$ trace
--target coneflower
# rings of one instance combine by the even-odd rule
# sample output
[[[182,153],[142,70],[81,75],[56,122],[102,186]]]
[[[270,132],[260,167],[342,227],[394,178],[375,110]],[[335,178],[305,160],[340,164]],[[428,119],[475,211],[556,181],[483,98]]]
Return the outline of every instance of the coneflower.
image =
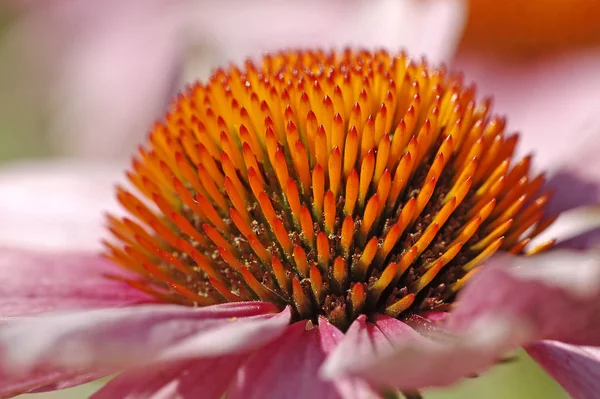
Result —
[[[552,243],[527,250],[527,243],[553,221],[541,218],[550,193],[543,190],[544,175],[531,176],[529,158],[513,159],[518,134],[506,134],[504,119],[490,114],[490,101],[476,102],[473,86],[464,87],[461,78],[450,74],[443,68],[431,69],[425,61],[412,62],[403,54],[356,52],[331,53],[306,51],[280,53],[265,57],[259,67],[248,61],[243,69],[218,70],[207,84],[194,84],[175,100],[163,123],[156,124],[149,137],[149,145],[140,149],[127,176],[145,200],[121,188],[117,197],[131,215],[123,218],[110,217],[109,226],[119,242],[107,243],[109,258],[143,277],[129,283],[165,301],[198,306],[258,300],[294,308],[293,320],[317,320],[320,315],[344,331],[357,316],[383,314],[401,319],[413,313],[449,309],[457,292],[485,260],[501,248],[515,254],[536,253],[548,249]]]
[[[398,54],[350,50],[339,52],[291,51],[266,56],[260,63],[216,71],[206,84],[195,83],[178,96],[163,121],[153,126],[147,145],[140,148],[127,175],[133,189],[118,188],[117,197],[128,213],[124,217],[107,216],[113,238],[106,242],[104,256],[40,255],[4,250],[0,255],[1,287],[13,284],[16,298],[0,316],[39,313],[39,307],[70,309],[59,314],[5,318],[0,329],[0,397],[70,386],[115,373],[121,373],[97,393],[96,398],[134,397],[245,398],[374,398],[399,389],[407,398],[418,398],[422,389],[471,377],[502,360],[509,350],[528,345],[537,359],[567,359],[570,370],[551,370],[575,398],[589,398],[600,380],[596,349],[572,345],[600,345],[600,264],[594,254],[557,251],[551,241],[528,245],[556,219],[544,213],[551,193],[544,188],[544,175],[531,174],[532,157],[515,158],[518,135],[505,133],[505,120],[490,113],[490,101],[476,101],[474,86],[464,86],[461,77]],[[13,303],[36,297],[40,289],[60,298],[32,309]],[[598,216],[584,227],[598,226]],[[498,250],[507,254],[490,259]]]

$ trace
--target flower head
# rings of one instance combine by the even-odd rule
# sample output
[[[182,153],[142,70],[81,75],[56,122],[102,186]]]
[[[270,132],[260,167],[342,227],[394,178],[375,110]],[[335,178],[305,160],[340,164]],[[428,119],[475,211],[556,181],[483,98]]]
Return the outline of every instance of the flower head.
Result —
[[[110,217],[109,226],[118,243],[107,243],[109,258],[141,275],[143,279],[129,282],[166,301],[203,306],[226,302],[261,300],[294,309],[294,320],[308,319],[316,322],[321,315],[343,331],[360,315],[382,314],[402,319],[416,312],[447,310],[460,289],[483,262],[500,249],[523,255],[529,241],[554,220],[541,218],[550,193],[543,191],[544,176],[530,174],[530,158],[512,159],[519,135],[504,132],[505,120],[490,114],[489,101],[476,102],[473,86],[464,87],[460,78],[422,62],[411,62],[405,55],[347,51],[343,53],[287,52],[267,56],[259,67],[253,64],[217,71],[206,85],[196,83],[177,98],[164,122],[156,125],[150,135],[148,148],[140,148],[128,177],[147,202],[121,187],[117,196],[130,215],[123,218]],[[551,242],[527,251],[533,253],[549,249]]]
[[[398,389],[413,394],[422,388],[453,383],[499,362],[509,349],[535,343],[532,351],[538,359],[569,357],[569,362],[586,366],[576,377],[559,380],[572,394],[585,397],[600,371],[591,349],[566,350],[572,345],[599,345],[600,262],[588,253],[550,251],[555,241],[530,242],[555,221],[543,211],[551,193],[544,189],[544,176],[530,173],[531,157],[515,158],[518,135],[504,133],[505,121],[490,114],[490,101],[476,102],[474,88],[463,84],[462,78],[399,54],[348,50],[344,52],[292,51],[266,56],[259,67],[252,63],[215,72],[208,83],[191,85],[174,102],[164,121],[156,124],[145,147],[140,148],[127,175],[135,190],[118,187],[117,197],[129,214],[107,217],[113,239],[105,242],[105,259],[78,255],[47,257],[4,251],[0,277],[16,286],[0,314],[18,316],[51,308],[68,309],[60,313],[25,318],[7,317],[0,332],[0,396],[58,388],[126,370],[98,393],[98,397],[169,395],[188,397],[314,397],[380,397],[385,390]],[[15,301],[24,291],[77,300],[32,304],[30,299]],[[44,265],[43,280],[30,279],[37,265]],[[74,277],[80,280],[73,291],[65,290]],[[588,217],[587,228],[598,224],[598,216]],[[559,340],[564,347],[538,340]],[[501,250],[512,255],[490,257]]]

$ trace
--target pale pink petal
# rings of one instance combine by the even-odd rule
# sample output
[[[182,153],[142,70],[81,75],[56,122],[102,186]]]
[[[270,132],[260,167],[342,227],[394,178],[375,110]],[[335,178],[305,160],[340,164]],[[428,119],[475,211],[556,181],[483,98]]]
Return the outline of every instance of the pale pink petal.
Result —
[[[115,183],[124,179],[123,172],[128,163],[113,161],[96,162],[73,159],[55,159],[50,161],[22,162],[4,165],[0,170],[0,245],[39,250],[55,250],[98,251],[102,249],[101,238],[107,236],[105,212],[117,213],[120,208],[115,195]]]
[[[555,250],[547,254],[531,257],[519,257],[499,256],[490,262],[459,295],[456,308],[448,317],[449,326],[464,326],[483,318],[496,317],[513,320],[519,325],[523,325],[527,328],[532,339],[551,339],[581,345],[600,345],[600,259],[595,255],[590,253]]]
[[[553,341],[541,341],[526,348],[528,353],[551,375],[556,379],[571,396],[574,399],[588,399],[597,397],[600,390],[600,348],[596,347],[589,347],[575,346]]]
[[[124,273],[118,267],[97,255],[88,253],[71,253],[32,251],[0,247],[0,317],[30,315],[55,310],[101,308],[121,306],[154,301],[151,297],[125,284],[105,277],[106,273],[117,275]]]
[[[233,383],[228,395],[229,399],[252,399],[275,398],[282,399],[305,398],[313,398],[324,399],[343,397],[334,383],[322,381],[317,376],[318,371],[326,356],[326,352],[321,341],[319,329],[303,321],[291,325],[279,339],[266,346],[253,355],[239,371],[236,379]]]
[[[308,0],[301,2],[281,2],[269,0],[246,2],[235,0],[227,0],[213,3],[202,2],[190,8],[188,16],[190,29],[196,41],[212,45],[218,62],[239,61],[248,56],[255,56],[265,51],[273,51],[285,48],[338,48],[349,46],[375,48],[385,48],[395,51],[402,47],[417,57],[424,53],[432,62],[447,61],[451,59],[460,40],[466,15],[465,2],[460,0],[386,0],[374,2],[367,0],[334,0],[328,1]]]
[[[235,355],[199,360],[189,360],[168,364],[158,364],[138,370],[127,372],[113,379],[104,387],[91,397],[94,399],[102,399],[125,398],[131,399],[188,398],[219,399],[223,396],[240,365],[248,356]]]
[[[289,308],[276,314],[277,309],[272,305],[260,302],[246,302],[217,305],[201,308],[194,308],[171,305],[141,305],[132,307],[75,312],[66,312],[29,318],[9,318],[4,320],[0,332],[0,371],[6,375],[10,373],[17,378],[38,368],[46,367],[57,370],[82,369],[91,369],[99,367],[117,368],[154,362],[190,358],[211,357],[239,353],[245,353],[270,341],[282,334],[289,322],[290,314]],[[185,353],[178,346],[185,348],[193,341],[197,346]]]
[[[582,206],[562,211],[554,223],[533,239],[529,245],[532,247],[550,240],[556,240],[555,248],[586,250],[592,250],[600,248],[600,204],[593,204],[595,205]],[[576,188],[574,192],[578,192]]]

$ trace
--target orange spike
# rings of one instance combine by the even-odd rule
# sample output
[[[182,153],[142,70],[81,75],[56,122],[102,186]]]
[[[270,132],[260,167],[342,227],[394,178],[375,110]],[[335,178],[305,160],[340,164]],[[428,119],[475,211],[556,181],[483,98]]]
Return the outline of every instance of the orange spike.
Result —
[[[286,161],[285,156],[281,148],[277,148],[274,158],[274,169],[281,188],[284,190],[287,184],[287,180],[289,179],[289,174]]]
[[[479,254],[474,258],[463,266],[462,269],[467,272],[471,270],[477,266],[482,264],[494,254],[502,245],[504,241],[505,237],[499,237],[486,248]]]
[[[261,209],[265,219],[270,223],[277,218],[275,211],[267,193],[263,191],[259,194],[258,199]]]
[[[553,239],[545,242],[536,246],[528,251],[527,250],[526,256],[530,256],[542,253],[547,251],[553,247],[555,245],[556,241],[557,240]]]
[[[479,270],[480,269],[476,268],[471,270],[467,273],[461,278],[459,279],[450,286],[450,292],[455,293],[461,290],[465,285],[468,281],[470,281],[473,277]]]
[[[298,189],[295,181],[290,177],[287,182],[286,188],[285,192],[288,203],[292,212],[292,215],[297,226],[300,226],[301,205],[300,200]]]
[[[315,216],[317,220],[320,220],[323,213],[324,188],[325,180],[323,169],[320,164],[317,164],[315,168],[313,169],[312,178],[313,204],[313,211]]]
[[[250,223],[250,217],[247,210],[245,200],[239,195],[230,178],[226,176],[224,184],[225,188],[230,200],[234,206],[247,223]]]
[[[390,191],[388,198],[387,205],[387,209],[389,210],[394,207],[400,194],[405,187],[408,181],[411,171],[413,164],[413,160],[411,152],[407,152],[402,158],[394,174]]]
[[[345,198],[344,211],[345,215],[350,216],[354,213],[356,202],[358,198],[359,192],[359,177],[357,172],[354,169],[349,176],[346,183],[346,191]]]
[[[416,204],[416,200],[412,197],[404,206],[396,223],[391,227],[384,239],[383,245],[381,247],[378,260],[378,264],[384,261],[387,256],[393,248],[409,223],[412,217]]]
[[[277,281],[279,288],[287,295],[291,295],[291,282],[288,277],[282,264],[279,259],[275,256],[271,257],[271,262],[273,273]]]
[[[291,255],[292,251],[292,243],[282,221],[278,218],[274,216],[270,223],[273,228],[273,231],[279,243],[283,249],[286,254]]]
[[[514,255],[518,255],[522,253],[531,240],[530,238],[527,238],[522,240],[516,244],[511,248],[507,252]],[[478,269],[474,269],[472,270],[476,270]]]
[[[437,178],[433,176],[430,180],[426,181],[418,195],[416,201],[416,206],[414,214],[413,212],[412,222],[414,222],[424,209],[429,201],[434,190],[437,182]]]
[[[438,263],[441,263],[442,265],[443,266],[449,263],[459,252],[462,248],[464,243],[460,242],[456,244],[449,247],[449,249],[445,252],[437,259],[426,266],[426,270]]]
[[[328,165],[328,156],[329,152],[328,148],[326,132],[323,125],[319,125],[316,135],[315,142],[315,156],[317,164],[322,165]]]
[[[224,249],[225,248],[218,247],[217,249],[222,259],[232,268],[238,272],[241,272],[242,268],[246,267],[240,262],[236,256],[235,256],[230,252]]]
[[[322,232],[317,235],[317,258],[319,263],[323,269],[323,270],[327,270],[328,265],[330,257],[330,250],[329,241],[325,233]]]
[[[378,214],[381,214],[382,210],[387,201],[388,196],[391,188],[391,173],[386,169],[378,184],[376,193],[380,200],[380,206],[378,210]]]
[[[408,268],[416,258],[418,255],[418,246],[412,246],[402,257],[398,263],[397,268],[397,278],[401,277]]]
[[[386,308],[384,312],[387,315],[391,317],[396,317],[409,308],[413,303],[415,298],[415,294],[411,293],[405,296]]]
[[[389,155],[390,147],[390,139],[388,134],[386,133],[378,143],[377,154],[375,166],[375,170],[373,180],[374,185],[377,186],[385,170],[387,170],[387,164]]]
[[[358,153],[358,133],[356,128],[353,125],[349,130],[346,138],[346,142],[345,146],[343,168],[345,177],[348,179],[355,167]]]
[[[313,293],[315,299],[318,305],[321,305],[323,301],[326,292],[323,285],[323,279],[320,271],[317,266],[313,266],[310,270],[310,278],[311,286]]]
[[[368,269],[372,262],[377,252],[378,242],[378,237],[372,237],[366,245],[361,256],[358,261],[352,264],[352,276],[354,280],[362,280],[366,277]]]
[[[404,119],[401,119],[397,126],[392,139],[390,146],[390,155],[388,156],[387,169],[393,170],[395,167],[411,137],[411,132],[407,132],[407,125]]]
[[[373,176],[375,163],[375,156],[373,151],[369,150],[367,154],[363,159],[361,165],[360,176],[359,191],[358,202],[359,208],[363,208],[366,198],[371,182]]]
[[[379,277],[368,289],[368,293],[369,299],[372,303],[376,304],[384,290],[386,289],[396,276],[397,271],[396,267],[396,263],[390,263],[384,270]]]
[[[239,255],[238,251],[222,237],[220,233],[213,227],[207,224],[203,224],[202,227],[206,234],[210,239],[217,247],[221,247],[226,250],[237,256]]]
[[[209,282],[215,289],[226,301],[233,302],[239,302],[243,300],[242,298],[237,295],[232,293],[225,285],[211,277],[208,277],[209,281]]]
[[[251,290],[257,295],[260,300],[267,302],[276,303],[280,302],[279,298],[271,291],[261,284],[247,267],[243,267],[241,270],[242,277]]]
[[[374,196],[372,196],[367,204],[363,217],[362,223],[360,227],[359,236],[362,242],[366,237],[378,216],[379,203],[379,199],[376,193]]]
[[[312,302],[309,297],[305,294],[301,284],[296,277],[292,281],[292,290],[293,292],[292,297],[296,308],[299,314],[304,318],[308,318],[311,314]]]
[[[167,282],[167,285],[174,291],[195,303],[201,306],[209,306],[218,302],[213,298],[203,296],[192,291],[180,284],[172,282]]]
[[[340,189],[341,172],[342,164],[340,149],[336,145],[331,152],[329,159],[329,186],[335,197],[337,197],[339,193]]]
[[[294,145],[295,150],[293,153],[295,154],[294,161],[295,167],[300,179],[302,186],[302,190],[304,193],[308,193],[310,189],[311,183],[311,177],[309,165],[309,160],[304,144],[299,140],[297,140]]]
[[[302,277],[309,277],[309,267],[305,252],[300,246],[296,245],[293,250],[293,256],[296,266],[299,272]]]
[[[363,129],[361,137],[361,143],[360,160],[364,159],[368,152],[372,150],[375,146],[375,140],[374,136],[375,132],[375,122],[372,116],[369,115]]]
[[[313,222],[311,217],[310,212],[306,206],[302,206],[301,210],[300,221],[301,226],[302,230],[302,234],[306,242],[312,247],[314,246],[314,231]]]
[[[341,153],[344,148],[345,135],[344,128],[344,123],[342,118],[340,114],[336,113],[333,120],[332,128],[332,132],[331,136],[332,136],[331,144],[334,149],[337,147]]]
[[[335,196],[333,192],[329,190],[325,195],[324,204],[324,219],[325,231],[329,234],[333,234],[333,230],[335,226],[336,208],[336,203]]]
[[[444,265],[442,261],[438,261],[438,262],[429,268],[420,278],[416,280],[410,288],[412,292],[416,294],[420,292],[424,288],[438,275]]]
[[[198,167],[198,174],[204,188],[212,200],[216,203],[220,210],[226,212],[228,208],[227,202],[224,196],[221,194],[214,181],[208,173],[203,165],[199,163]]]
[[[352,318],[356,318],[363,310],[365,305],[366,295],[364,287],[361,283],[355,283],[350,290],[350,301]]]

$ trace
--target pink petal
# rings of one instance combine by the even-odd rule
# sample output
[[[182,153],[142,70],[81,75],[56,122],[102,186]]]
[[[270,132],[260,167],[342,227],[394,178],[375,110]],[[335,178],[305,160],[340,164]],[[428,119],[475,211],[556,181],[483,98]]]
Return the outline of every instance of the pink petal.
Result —
[[[241,363],[245,360],[247,356],[238,356],[234,355],[208,359],[179,361],[171,364],[158,364],[138,370],[128,372],[121,375],[112,380],[104,387],[91,397],[94,399],[110,399],[124,397],[129,399],[164,398],[188,398],[219,399],[223,396]]]
[[[122,306],[130,304],[154,301],[151,297],[125,284],[104,277],[104,273],[122,274],[121,269],[97,255],[87,253],[41,252],[4,248],[0,248],[0,317],[30,315],[55,310],[100,308]]]
[[[248,302],[217,305],[201,308],[193,308],[171,305],[144,305],[122,308],[72,312],[38,317],[5,319],[0,330],[0,373],[18,379],[27,374],[43,368],[60,371],[76,369],[116,368],[145,364],[159,360],[170,360],[209,357],[248,352],[268,342],[282,334],[289,322],[290,313],[289,308],[276,314],[277,309],[272,305],[260,302]],[[195,342],[197,346],[186,352],[180,350],[189,347],[189,342]],[[7,384],[11,381],[2,378],[2,383]]]
[[[253,355],[239,371],[236,379],[233,383],[228,395],[229,399],[251,399],[276,398],[280,399],[305,398],[341,398],[342,396],[335,384],[317,379],[318,370],[326,357],[326,351],[323,345],[319,330],[303,321],[291,325],[279,339],[266,346]]]
[[[527,351],[549,374],[553,376],[574,399],[587,399],[596,397],[600,391],[600,348],[596,347],[587,347],[568,345],[563,343],[551,341],[541,341],[528,347]]]
[[[513,320],[516,324],[527,328],[531,339],[549,339],[583,345],[600,345],[600,260],[591,254],[556,250],[544,255],[529,257],[497,257],[474,277],[473,281],[460,293],[455,310],[449,314],[448,321],[450,326],[465,326],[484,318],[500,318]]]
[[[352,399],[377,398],[382,396],[361,379],[357,379],[345,378],[347,379],[338,378],[334,382],[344,399]],[[319,324],[318,328],[322,346],[326,353],[328,354],[332,353],[339,343],[343,341],[345,336],[344,333],[324,318],[319,318]]]
[[[490,351],[491,347],[486,341],[466,340],[455,337],[436,337],[440,341],[444,339],[444,343],[434,341],[425,337],[399,320],[381,315],[374,324],[368,322],[362,317],[355,321],[346,334],[345,338],[334,351],[321,370],[321,375],[333,379],[343,375],[363,378],[375,386],[387,389],[413,390],[425,387],[450,384],[461,378],[469,375],[494,362],[501,351]]]

